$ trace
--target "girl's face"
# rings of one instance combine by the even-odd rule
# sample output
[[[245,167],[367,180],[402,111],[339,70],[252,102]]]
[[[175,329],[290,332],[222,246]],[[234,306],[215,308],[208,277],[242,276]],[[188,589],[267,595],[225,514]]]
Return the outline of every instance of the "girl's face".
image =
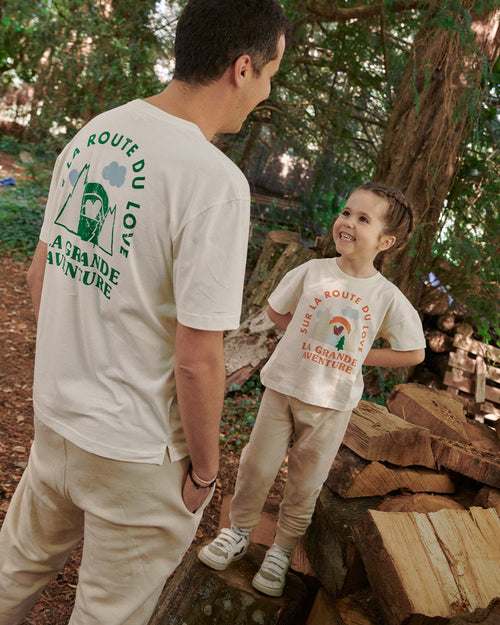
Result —
[[[337,251],[346,260],[351,260],[359,264],[373,265],[373,261],[379,252],[388,249],[395,241],[395,237],[384,234],[385,224],[384,218],[388,207],[387,200],[369,191],[363,190],[357,190],[351,194],[333,227],[333,237]]]

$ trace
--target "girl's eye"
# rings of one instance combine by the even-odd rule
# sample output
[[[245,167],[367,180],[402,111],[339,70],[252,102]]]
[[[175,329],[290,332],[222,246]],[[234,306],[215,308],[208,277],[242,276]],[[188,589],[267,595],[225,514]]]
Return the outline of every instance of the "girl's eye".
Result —
[[[367,223],[368,223],[368,219],[366,217],[362,216],[360,217],[360,221]]]
[[[342,213],[342,215],[347,216],[351,215],[350,214],[349,210],[345,209],[344,209]]]

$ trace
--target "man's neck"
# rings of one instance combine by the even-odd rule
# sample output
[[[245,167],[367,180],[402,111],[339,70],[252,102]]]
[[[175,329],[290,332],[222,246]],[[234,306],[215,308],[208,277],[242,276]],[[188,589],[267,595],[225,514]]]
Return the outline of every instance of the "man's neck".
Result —
[[[200,85],[192,86],[174,78],[162,92],[145,100],[149,103],[172,115],[191,122],[198,126],[208,141],[212,140],[213,136],[218,132],[223,108],[223,97],[216,82],[208,85]]]

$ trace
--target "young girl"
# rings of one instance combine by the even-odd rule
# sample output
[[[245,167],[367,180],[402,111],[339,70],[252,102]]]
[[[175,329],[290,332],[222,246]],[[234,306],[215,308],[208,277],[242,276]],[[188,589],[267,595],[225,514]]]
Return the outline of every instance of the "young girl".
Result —
[[[378,272],[385,253],[401,249],[407,242],[413,226],[412,208],[401,192],[380,184],[367,183],[354,191],[332,227],[338,258],[312,260],[289,272],[270,296],[268,314],[275,323],[286,331],[261,373],[261,379],[266,388],[249,442],[242,453],[230,515],[232,524],[231,529],[225,528],[215,540],[200,550],[199,558],[210,567],[221,570],[244,555],[248,547],[250,531],[259,520],[263,505],[292,440],[288,458],[288,477],[281,505],[275,539],[252,583],[257,590],[272,596],[281,596],[291,552],[310,524],[316,501],[342,441],[352,410],[358,403],[363,392],[362,364],[386,367],[401,367],[419,364],[424,358],[425,340],[418,314],[401,292]],[[378,336],[388,340],[390,348],[372,349],[371,345]]]

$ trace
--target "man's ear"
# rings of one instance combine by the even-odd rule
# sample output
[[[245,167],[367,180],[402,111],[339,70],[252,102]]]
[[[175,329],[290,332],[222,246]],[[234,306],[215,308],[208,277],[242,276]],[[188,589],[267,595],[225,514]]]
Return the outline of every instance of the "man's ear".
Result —
[[[251,58],[247,53],[238,57],[233,66],[233,78],[235,83],[237,87],[241,87],[248,76],[250,76],[253,69]]]
[[[388,235],[382,235],[382,236],[379,242],[379,248],[381,251],[385,251],[392,247],[396,241],[396,237]]]

